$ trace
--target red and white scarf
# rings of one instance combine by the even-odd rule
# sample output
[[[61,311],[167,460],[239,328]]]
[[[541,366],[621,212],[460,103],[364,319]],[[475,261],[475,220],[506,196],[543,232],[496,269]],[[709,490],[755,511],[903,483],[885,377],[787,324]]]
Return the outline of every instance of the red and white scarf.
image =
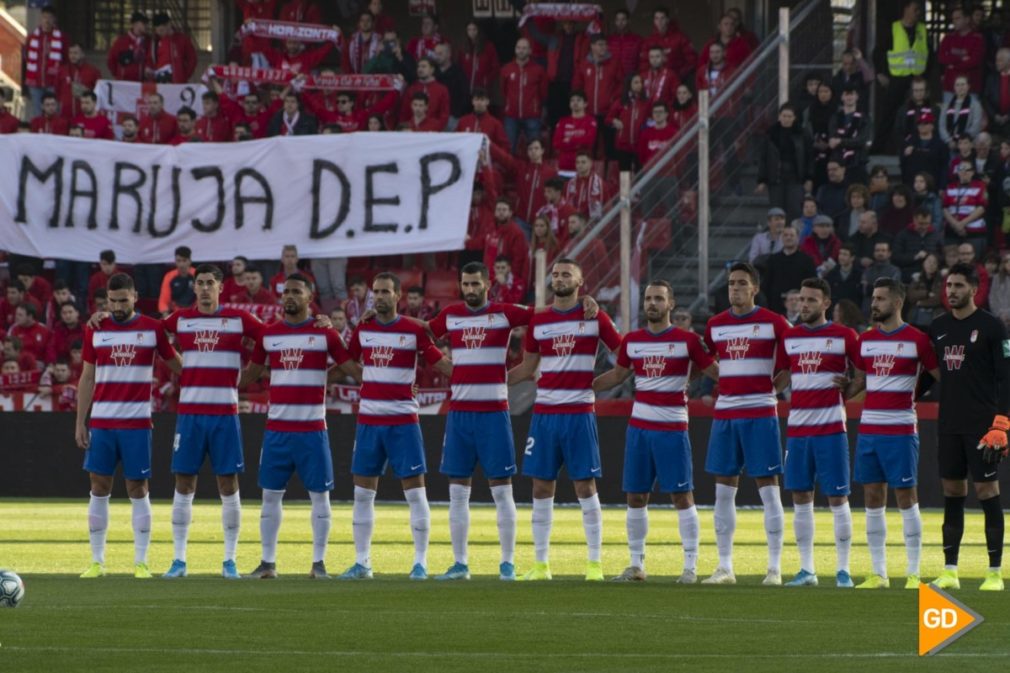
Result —
[[[376,32],[372,32],[368,38],[365,38],[359,30],[352,35],[348,45],[351,70],[356,73],[360,73],[364,70],[364,66],[373,58],[378,55],[382,47],[382,41],[380,37]]]
[[[332,42],[339,47],[343,41],[339,28],[317,24],[311,24],[259,19],[252,19],[243,24],[240,31],[242,35],[251,35],[264,38],[280,40],[292,40],[300,42]]]
[[[552,18],[559,21],[590,22],[586,29],[586,34],[595,34],[602,33],[602,9],[600,5],[587,3],[532,3],[525,5],[518,23],[520,29],[530,18],[539,17]]]
[[[26,53],[25,68],[28,79],[35,79],[41,77],[40,83],[44,82],[46,74],[41,72],[43,67],[50,66],[57,69],[62,61],[63,46],[63,34],[58,28],[54,28],[50,33],[45,34],[39,26],[29,36],[26,47]]]
[[[394,75],[386,74],[341,74],[330,76],[321,75],[317,76],[307,75],[301,76],[294,82],[295,88],[301,89],[305,88],[338,91],[377,91],[400,90],[403,82]],[[211,78],[226,81],[243,81],[256,84],[287,84],[296,78],[296,74],[289,70],[225,65],[215,65],[208,68],[204,77],[205,81]]]

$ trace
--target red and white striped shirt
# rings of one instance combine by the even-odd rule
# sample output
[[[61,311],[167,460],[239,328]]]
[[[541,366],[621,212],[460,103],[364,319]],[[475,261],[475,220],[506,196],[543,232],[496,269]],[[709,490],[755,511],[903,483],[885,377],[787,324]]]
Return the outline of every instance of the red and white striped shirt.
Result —
[[[174,334],[183,358],[183,366],[180,383],[180,396],[177,410],[179,414],[230,415],[237,414],[238,394],[238,383],[241,367],[242,340],[245,336],[256,341],[263,324],[248,312],[223,306],[211,314],[204,314],[194,307],[176,311],[163,321],[165,330]]]
[[[846,374],[850,362],[854,362],[858,356],[858,336],[854,330],[843,325],[830,322],[813,328],[803,324],[789,328],[785,333],[784,348],[790,364],[792,397],[787,429],[787,437],[831,435],[845,432],[846,413],[841,391],[834,381],[835,377]]]
[[[714,417],[718,419],[735,419],[771,417],[776,416],[776,397],[773,382],[774,372],[787,368],[789,364],[782,344],[783,336],[790,325],[784,317],[761,306],[740,317],[729,310],[710,318],[706,328],[705,339],[711,353],[715,353],[720,363],[719,396],[716,401]]]
[[[418,404],[413,395],[412,386],[415,381],[417,354],[422,354],[430,366],[442,360],[443,354],[433,344],[424,327],[419,321],[405,316],[397,316],[392,322],[385,324],[375,319],[359,324],[351,338],[348,348],[351,357],[360,361],[363,367],[358,422],[367,425],[400,425],[418,422]]]
[[[252,361],[261,365],[268,364],[270,372],[269,407],[266,429],[274,431],[301,432],[326,430],[326,384],[329,355],[338,366],[351,359],[336,330],[314,326],[314,317],[302,323],[296,324],[280,321],[264,326],[255,346]]]
[[[489,412],[508,410],[508,391],[506,381],[506,359],[509,340],[512,328],[529,324],[534,311],[526,306],[501,303],[488,303],[476,310],[461,302],[447,307],[428,323],[436,338],[449,334],[453,363],[450,407],[452,411]]]
[[[914,435],[917,431],[917,419],[914,402],[916,384],[921,367],[928,371],[938,368],[937,358],[927,335],[910,325],[904,324],[896,330],[889,333],[876,328],[862,334],[859,341],[859,353],[854,363],[856,367],[866,373],[866,392],[859,430],[860,434],[901,435]]]
[[[548,414],[561,413],[593,413],[595,398],[592,386],[595,361],[600,340],[612,351],[620,346],[621,338],[610,317],[601,310],[593,320],[585,319],[584,308],[581,304],[567,311],[561,311],[551,307],[538,311],[532,316],[525,340],[525,350],[530,353],[539,353],[541,357],[539,365],[540,377],[537,383],[537,392],[534,413]]]
[[[956,182],[951,184],[945,189],[943,197],[943,208],[956,219],[963,219],[978,207],[987,208],[988,203],[987,196],[987,188],[984,182],[977,180],[973,180],[967,185]],[[986,230],[986,221],[984,215],[966,224],[965,226],[967,234],[984,234]]]
[[[687,431],[688,419],[686,390],[688,383],[692,364],[703,370],[713,363],[712,357],[705,351],[700,338],[695,334],[676,327],[671,327],[657,334],[643,328],[625,335],[617,356],[617,365],[627,369],[633,369],[635,374],[635,395],[629,425],[640,429],[671,431]]]
[[[104,320],[96,331],[85,326],[82,354],[83,360],[95,366],[95,385],[90,422],[90,428],[115,429],[144,429],[152,427],[151,404],[153,369],[156,353],[166,360],[172,360],[176,355],[158,320],[136,313],[128,322],[120,323],[112,319]]]

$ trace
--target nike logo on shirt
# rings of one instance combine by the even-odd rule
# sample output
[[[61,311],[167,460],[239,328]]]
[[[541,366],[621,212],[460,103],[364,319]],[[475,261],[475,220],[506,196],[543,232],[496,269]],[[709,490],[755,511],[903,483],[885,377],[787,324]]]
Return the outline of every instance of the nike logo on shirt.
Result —
[[[985,473],[984,477],[987,478],[994,476],[998,472],[994,471],[993,472],[987,473]]]
[[[938,341],[941,340],[947,336],[947,334],[945,334],[937,336],[936,340]]]

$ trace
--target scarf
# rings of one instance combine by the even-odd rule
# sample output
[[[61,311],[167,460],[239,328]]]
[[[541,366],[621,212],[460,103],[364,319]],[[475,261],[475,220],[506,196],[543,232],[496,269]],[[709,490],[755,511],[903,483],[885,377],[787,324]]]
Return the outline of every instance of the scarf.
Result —
[[[334,42],[339,48],[342,42],[342,36],[338,28],[317,24],[309,24],[259,19],[252,19],[243,24],[240,30],[242,35],[251,35],[264,38],[282,40],[292,40],[302,42]]]

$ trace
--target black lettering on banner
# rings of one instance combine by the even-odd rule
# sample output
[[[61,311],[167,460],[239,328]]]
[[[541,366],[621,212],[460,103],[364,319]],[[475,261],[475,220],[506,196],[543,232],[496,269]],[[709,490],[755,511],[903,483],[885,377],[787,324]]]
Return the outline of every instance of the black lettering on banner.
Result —
[[[193,228],[203,233],[211,233],[219,229],[223,225],[225,214],[225,197],[224,178],[222,170],[219,167],[213,166],[193,168],[190,172],[194,180],[198,181],[207,178],[214,178],[217,183],[217,210],[216,217],[211,223],[205,223],[199,219],[195,218],[190,222]]]
[[[398,174],[398,168],[395,162],[374,166],[366,166],[365,171],[365,215],[363,232],[395,232],[399,229],[397,223],[374,223],[373,207],[385,205],[397,206],[401,203],[398,195],[387,197],[378,197],[374,195],[374,183],[373,178],[376,173],[390,173],[394,175]]]
[[[241,229],[244,225],[244,211],[246,204],[265,204],[265,213],[262,227],[263,231],[272,230],[272,220],[274,203],[271,188],[265,177],[255,169],[247,168],[237,171],[235,181],[235,229]],[[245,196],[242,192],[243,180],[247,178],[252,179],[259,183],[262,193],[258,196]]]
[[[76,227],[74,222],[76,200],[79,198],[88,200],[90,204],[87,221],[87,229],[92,230],[97,228],[97,220],[96,216],[98,203],[97,184],[97,179],[93,169],[85,160],[74,160],[71,164],[70,186],[68,208],[64,226],[70,228]],[[79,176],[87,176],[90,187],[83,190],[79,185]]]
[[[181,201],[180,177],[183,169],[176,166],[172,167],[171,187],[172,191],[173,209],[168,228],[159,231],[155,217],[156,205],[156,190],[158,170],[161,166],[156,166],[153,177],[151,214],[148,219],[148,233],[153,238],[163,238],[173,234],[178,225]]]
[[[422,156],[420,160],[421,170],[421,208],[418,226],[422,231],[427,228],[429,206],[431,197],[458,182],[462,174],[459,159],[455,154],[447,152],[438,152]],[[445,182],[438,184],[432,184],[431,165],[437,162],[448,162],[450,166],[450,176]]]
[[[53,177],[53,213],[47,225],[51,228],[57,228],[59,223],[62,199],[63,179],[63,158],[58,159],[44,171],[39,169],[28,156],[23,155],[19,175],[19,183],[15,221],[24,224],[28,224],[28,215],[26,202],[27,192],[27,185],[29,174],[41,183],[45,183]]]
[[[111,215],[109,226],[109,230],[119,230],[119,202],[122,195],[131,197],[136,205],[136,212],[133,227],[133,233],[140,233],[143,213],[143,201],[138,190],[146,183],[146,173],[137,165],[127,162],[115,162],[114,167],[114,178]],[[132,171],[136,177],[132,182],[124,182],[124,174],[128,171]]]
[[[337,231],[346,219],[350,208],[351,185],[344,171],[337,165],[329,161],[321,159],[315,159],[313,163],[312,200],[312,216],[310,230],[310,239],[322,239],[328,237]],[[324,227],[320,227],[322,179],[324,171],[333,175],[340,184],[340,199],[335,220]],[[352,236],[354,232],[349,230],[347,236]]]

